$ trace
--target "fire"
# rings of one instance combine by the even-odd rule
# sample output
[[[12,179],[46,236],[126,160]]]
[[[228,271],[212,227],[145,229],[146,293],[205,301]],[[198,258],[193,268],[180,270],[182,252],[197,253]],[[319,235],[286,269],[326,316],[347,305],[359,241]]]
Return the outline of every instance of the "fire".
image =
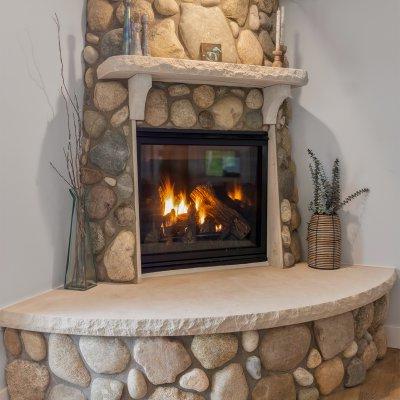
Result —
[[[186,194],[183,192],[181,192],[177,195],[175,195],[174,186],[168,178],[167,178],[159,189],[160,198],[162,203],[163,211],[163,217],[169,214],[173,211],[176,216],[188,213],[189,205],[186,199]]]
[[[244,199],[244,195],[242,187],[238,184],[236,182],[233,186],[233,187],[230,191],[229,189],[228,195],[232,200],[243,201]]]
[[[222,224],[219,224],[215,225],[215,232],[221,232],[222,230]]]
[[[198,210],[198,218],[199,222],[201,225],[204,224],[206,217],[206,213],[204,208],[200,207]]]

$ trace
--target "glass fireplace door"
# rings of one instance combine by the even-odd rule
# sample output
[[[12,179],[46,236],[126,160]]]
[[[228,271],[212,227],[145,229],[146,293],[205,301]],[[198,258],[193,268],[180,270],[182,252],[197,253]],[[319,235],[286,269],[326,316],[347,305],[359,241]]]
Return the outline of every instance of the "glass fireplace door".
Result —
[[[265,133],[233,133],[194,131],[144,130],[138,132],[139,193],[142,266],[144,272],[169,269],[195,267],[216,264],[230,264],[266,260],[266,207],[267,139]]]

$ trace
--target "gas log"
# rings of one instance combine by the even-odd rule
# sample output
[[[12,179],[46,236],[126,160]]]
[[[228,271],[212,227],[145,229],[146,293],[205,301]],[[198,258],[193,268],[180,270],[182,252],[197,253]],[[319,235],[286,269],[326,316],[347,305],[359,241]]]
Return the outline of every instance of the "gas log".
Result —
[[[249,234],[251,229],[250,226],[244,218],[236,211],[226,205],[217,198],[214,191],[210,186],[204,185],[197,185],[190,196],[195,203],[200,202],[202,206],[206,208],[206,213],[214,219],[216,223],[222,225],[222,232],[229,232],[238,239],[242,240]]]

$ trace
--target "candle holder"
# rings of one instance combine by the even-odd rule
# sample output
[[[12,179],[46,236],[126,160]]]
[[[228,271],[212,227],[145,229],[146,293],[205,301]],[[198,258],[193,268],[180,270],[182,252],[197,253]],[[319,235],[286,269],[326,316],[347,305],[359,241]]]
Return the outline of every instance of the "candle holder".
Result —
[[[283,64],[283,50],[282,52],[281,47],[280,45],[275,49],[277,50],[273,51],[274,59],[272,66],[272,67],[281,68],[282,68]]]

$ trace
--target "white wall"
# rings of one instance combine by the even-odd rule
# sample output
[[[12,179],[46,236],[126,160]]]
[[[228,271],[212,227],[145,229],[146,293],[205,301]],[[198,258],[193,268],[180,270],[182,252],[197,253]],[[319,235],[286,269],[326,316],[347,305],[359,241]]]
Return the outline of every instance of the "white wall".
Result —
[[[70,204],[66,189],[49,166],[49,161],[53,161],[63,168],[62,147],[65,137],[65,115],[59,93],[60,81],[56,29],[53,19],[54,12],[58,13],[62,26],[66,71],[69,85],[82,91],[82,76],[80,56],[83,43],[84,0],[39,0],[22,2],[13,1],[3,4],[0,16],[0,47],[1,51],[0,68],[0,172],[1,179],[0,204],[0,307],[61,285],[63,281]],[[4,349],[0,343],[0,371],[4,370]],[[0,391],[4,385],[3,372],[0,376]]]
[[[347,194],[359,187],[369,186],[372,192],[367,199],[354,201],[342,214],[344,237],[343,262],[400,267],[400,215],[399,211],[400,189],[400,55],[400,2],[396,0],[375,1],[371,0],[283,0],[286,10],[286,40],[289,50],[289,58],[292,66],[307,69],[310,76],[309,85],[296,92],[292,125],[294,156],[298,170],[297,180],[300,193],[300,205],[303,218],[302,237],[304,241],[309,214],[307,207],[312,195],[306,151],[307,147],[313,148],[329,168],[335,157],[339,157],[342,162],[343,178],[343,192]],[[400,289],[398,283],[392,294],[392,302],[388,324],[398,327],[396,343],[400,347]]]

